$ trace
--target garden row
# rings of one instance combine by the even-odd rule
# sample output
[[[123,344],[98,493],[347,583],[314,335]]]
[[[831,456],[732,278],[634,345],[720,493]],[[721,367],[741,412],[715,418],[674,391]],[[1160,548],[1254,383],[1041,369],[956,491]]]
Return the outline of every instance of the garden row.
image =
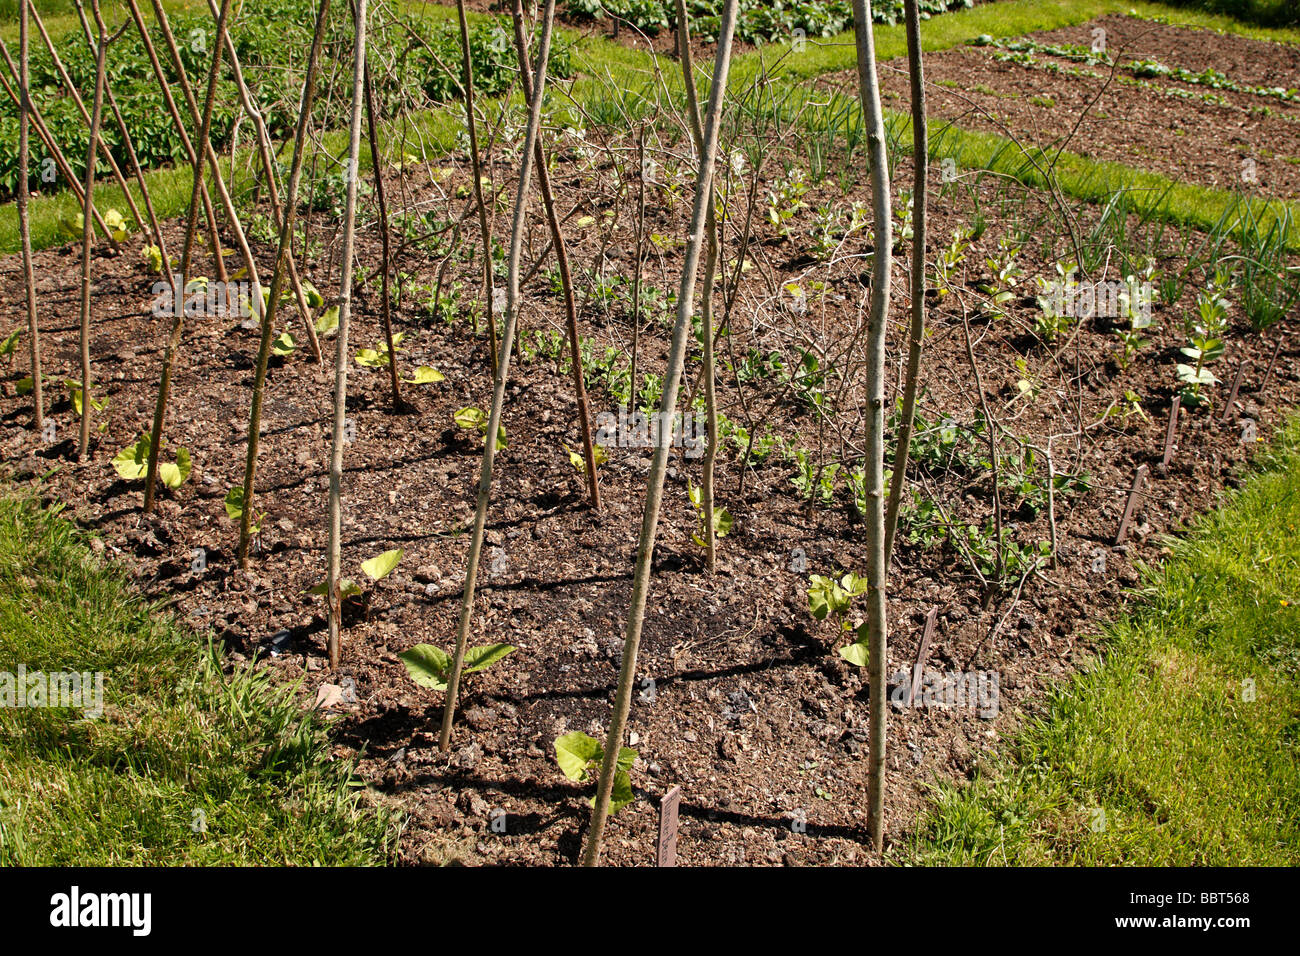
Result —
[[[242,74],[274,140],[291,137],[298,112],[306,51],[310,46],[317,5],[309,0],[272,0],[243,7],[229,29]],[[382,112],[422,108],[460,95],[460,41],[455,22],[409,6],[397,6],[376,19],[371,59],[375,91]],[[100,136],[120,168],[132,170],[123,125],[142,169],[150,169],[183,161],[185,155],[141,35],[133,26],[107,47],[106,64],[117,115],[104,123]],[[52,142],[62,154],[76,179],[84,178],[86,115],[93,98],[96,56],[82,29],[72,30],[48,44],[34,25],[30,37],[30,79],[33,103]],[[334,4],[330,12],[323,56],[336,66],[320,73],[314,114],[319,129],[345,126],[351,78],[337,67],[351,49],[351,14],[346,4]],[[481,94],[498,95],[511,87],[518,72],[512,61],[509,19],[475,19],[470,31],[474,85]],[[0,199],[12,198],[18,173],[18,49],[6,47],[7,61],[0,73],[5,91],[0,98]],[[211,13],[179,11],[167,17],[181,65],[192,84],[205,75],[215,35]],[[230,148],[243,113],[237,83],[228,73],[219,82],[212,121],[211,141],[219,149]],[[36,129],[29,185],[37,192],[66,186],[42,132]],[[159,20],[150,17],[149,36],[167,85],[177,85],[179,75]],[[558,42],[551,58],[554,76],[569,76],[572,70],[566,46]],[[101,156],[98,173],[106,177],[111,169]],[[191,138],[197,131],[191,117],[184,117]],[[141,0],[130,1],[139,10]]]

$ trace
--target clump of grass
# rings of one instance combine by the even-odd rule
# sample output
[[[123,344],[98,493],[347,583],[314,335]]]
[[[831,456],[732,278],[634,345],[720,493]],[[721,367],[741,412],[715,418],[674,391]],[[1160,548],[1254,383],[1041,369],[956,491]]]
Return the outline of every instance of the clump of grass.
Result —
[[[332,759],[324,725],[296,702],[292,688],[274,687],[263,673],[245,669],[226,675],[212,646],[131,592],[121,573],[104,565],[69,522],[32,502],[0,497],[0,670],[102,672],[104,712],[90,720],[80,710],[0,707],[0,865],[359,865],[389,863],[395,853],[398,819],[364,797],[346,761]]]
[[[940,785],[916,836],[898,855],[915,862],[949,864],[1295,865],[1300,859],[1300,763],[1295,759],[1300,730],[1300,533],[1300,419],[1294,419],[1267,454],[1264,473],[1250,479],[1225,507],[1201,520],[1162,569],[1146,569],[1139,607],[1107,629],[1104,660],[1055,689],[1044,714],[1022,729],[1011,752],[964,786]]]

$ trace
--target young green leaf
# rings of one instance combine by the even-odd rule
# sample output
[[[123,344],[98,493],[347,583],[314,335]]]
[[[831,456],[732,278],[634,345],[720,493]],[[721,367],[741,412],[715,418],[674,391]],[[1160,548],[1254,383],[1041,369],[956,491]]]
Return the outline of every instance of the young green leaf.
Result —
[[[416,368],[412,377],[404,380],[410,384],[417,384],[415,385],[441,382],[446,378],[442,373],[430,366],[420,366]]]
[[[486,431],[487,417],[483,411],[476,407],[464,407],[453,413],[453,420],[461,429]]]
[[[390,574],[400,561],[403,555],[403,549],[392,549],[361,563],[361,567],[364,573],[374,581],[378,581]]]
[[[297,349],[297,343],[291,333],[284,332],[275,338],[272,344],[272,352],[274,355],[284,357],[292,354]]]
[[[589,768],[592,763],[600,760],[603,755],[603,748],[600,743],[590,736],[580,731],[573,731],[556,739],[554,743],[557,762],[567,778],[576,782],[585,782],[589,777]]]
[[[469,673],[484,670],[505,657],[517,649],[511,645],[497,643],[467,649],[464,662],[464,672]]]
[[[151,244],[143,247],[142,252],[142,256],[148,267],[152,272],[161,274],[163,270],[163,258],[160,248],[156,245]]]
[[[143,433],[137,442],[122,449],[113,460],[114,468],[121,477],[127,480],[137,480],[146,476],[148,467],[148,458],[150,446],[150,437],[147,433]]]
[[[363,592],[359,585],[350,579],[341,579],[339,585],[340,599],[345,600],[351,597],[359,597]],[[327,589],[327,583],[323,581],[318,584],[308,589],[307,593],[319,596],[325,596]]]
[[[0,356],[10,356],[14,354],[18,342],[22,334],[22,329],[19,328],[10,333],[0,344]]]
[[[120,242],[128,236],[127,222],[123,216],[117,209],[109,208],[103,215],[103,221],[113,239]],[[82,222],[84,223],[84,216]]]
[[[184,446],[177,450],[175,463],[164,463],[159,466],[159,475],[164,484],[169,488],[176,489],[186,481],[191,471],[191,460],[189,452]]]
[[[409,650],[402,652],[398,655],[411,678],[419,685],[433,690],[442,691],[447,690],[447,680],[451,667],[451,658],[441,649],[429,644],[419,644]]]
[[[228,492],[224,500],[225,508],[229,519],[233,521],[237,521],[241,519],[244,511],[244,495],[242,486],[233,486]]]
[[[328,336],[333,334],[337,331],[339,324],[339,310],[338,306],[333,306],[325,310],[316,320],[314,324],[315,330],[320,336]]]

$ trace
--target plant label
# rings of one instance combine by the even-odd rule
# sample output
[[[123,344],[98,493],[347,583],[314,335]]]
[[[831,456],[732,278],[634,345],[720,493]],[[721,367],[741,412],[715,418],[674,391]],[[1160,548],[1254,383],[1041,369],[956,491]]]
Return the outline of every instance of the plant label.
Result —
[[[1138,496],[1149,469],[1147,465],[1143,464],[1137,469],[1134,479],[1121,519],[1114,543],[1118,546],[1124,542],[1135,507]]]
[[[679,810],[681,791],[679,786],[674,786],[660,801],[659,830],[657,848],[657,865],[661,867],[676,867]]]
[[[1256,422],[1252,419],[1242,419],[1239,424],[1241,431],[1240,437],[1243,444],[1254,444],[1258,439]]]
[[[1235,404],[1245,368],[1247,364],[1243,357],[1239,362],[1225,407],[1221,422],[1226,423],[1229,419]]]
[[[923,633],[913,668],[912,678],[908,693],[907,704],[908,708],[914,706],[917,689],[921,685],[924,665],[928,656],[937,616],[938,609],[936,605],[929,611],[926,618]]]
[[[1167,473],[1174,449],[1174,441],[1176,434],[1181,398],[1176,395],[1172,401],[1169,421],[1167,429],[1162,460],[1160,466],[1161,475]]]

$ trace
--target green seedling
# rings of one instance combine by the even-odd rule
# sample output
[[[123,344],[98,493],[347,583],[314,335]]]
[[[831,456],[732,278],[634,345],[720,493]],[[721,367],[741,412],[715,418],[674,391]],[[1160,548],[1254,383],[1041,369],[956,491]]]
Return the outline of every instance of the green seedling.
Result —
[[[701,548],[707,547],[704,537],[705,527],[705,517],[700,487],[694,485],[688,480],[688,496],[696,511],[698,526],[698,532],[692,535],[692,540]],[[713,514],[713,529],[715,538],[720,539],[728,535],[733,525],[733,518],[728,509],[714,505]]]
[[[585,476],[587,471],[585,458],[582,452],[570,448],[567,443],[562,445],[567,453],[571,464],[579,474]],[[608,454],[603,446],[599,444],[593,444],[593,458],[597,470],[610,460]]]
[[[124,447],[113,460],[114,467],[121,478],[131,481],[144,479],[147,475],[151,441],[149,433],[143,432],[136,443]],[[185,447],[179,447],[176,453],[175,463],[165,462],[159,464],[158,475],[166,487],[176,489],[188,479],[192,466],[190,454]]]
[[[453,420],[457,426],[466,431],[475,431],[486,437],[488,425],[488,417],[482,410],[476,407],[471,406],[462,408],[453,413]],[[502,423],[498,428],[495,450],[499,451],[508,447],[505,428]]]
[[[1182,404],[1192,410],[1209,401],[1201,392],[1202,387],[1217,384],[1218,380],[1206,366],[1222,357],[1226,348],[1222,336],[1226,330],[1228,301],[1221,293],[1222,286],[1215,282],[1197,296],[1198,315],[1191,327],[1188,344],[1179,351],[1197,364],[1177,363],[1176,374],[1181,386],[1179,393]]]
[[[272,341],[271,351],[274,356],[286,358],[295,352],[298,346],[297,342],[291,333],[287,332],[283,332]]]
[[[75,413],[80,415],[83,409],[82,386],[80,380],[70,379],[65,379],[64,384],[68,391]],[[103,411],[108,407],[110,402],[109,398],[99,399],[91,398],[91,407],[97,411]]]
[[[411,378],[402,379],[409,384],[413,384],[418,385],[436,383],[444,381],[445,377],[442,373],[430,366],[419,366],[415,370]]]
[[[231,521],[238,522],[242,521],[244,510],[244,494],[242,486],[235,486],[230,489],[225,497],[224,502],[227,515]],[[257,536],[261,529],[261,523],[266,517],[266,512],[261,512],[254,515],[250,525],[250,535]]]
[[[868,580],[849,572],[838,579],[816,574],[810,575],[808,591],[809,610],[815,619],[821,621],[830,617],[838,621],[842,629],[847,630],[852,629],[846,618],[851,609],[854,598],[868,590]]]
[[[151,244],[143,246],[142,253],[142,258],[151,272],[159,274],[163,274],[163,258],[161,250],[156,244]]]
[[[420,686],[437,691],[447,691],[453,663],[452,657],[438,647],[428,644],[419,644],[397,655],[404,664],[409,675]],[[485,670],[517,649],[509,644],[493,644],[467,648],[462,669],[462,676]]]
[[[600,742],[580,731],[574,731],[557,738],[554,743],[557,762],[568,780],[586,784],[595,778],[604,759],[604,748]],[[634,748],[620,747],[610,800],[610,814],[615,813],[635,800],[631,785],[630,771],[639,754]],[[594,807],[595,801],[594,794],[587,804]]]
[[[388,349],[387,341],[377,343],[374,349],[364,348],[358,351],[355,356],[357,363],[368,368],[387,368],[393,358]],[[392,337],[394,351],[402,351],[400,344],[406,333],[398,333]]]
[[[384,552],[361,563],[361,569],[371,581],[376,583],[391,574],[402,558],[404,553],[402,549],[393,549]],[[340,601],[362,596],[363,590],[354,580],[345,578],[339,581],[339,589]],[[323,597],[328,593],[327,581],[322,581],[307,590],[309,594]],[[232,489],[232,491],[239,490],[242,501],[242,489]],[[227,504],[228,513],[230,507],[228,495]]]
[[[339,325],[339,310],[338,306],[333,306],[324,311],[314,322],[314,327],[319,336],[329,336],[337,332]]]

